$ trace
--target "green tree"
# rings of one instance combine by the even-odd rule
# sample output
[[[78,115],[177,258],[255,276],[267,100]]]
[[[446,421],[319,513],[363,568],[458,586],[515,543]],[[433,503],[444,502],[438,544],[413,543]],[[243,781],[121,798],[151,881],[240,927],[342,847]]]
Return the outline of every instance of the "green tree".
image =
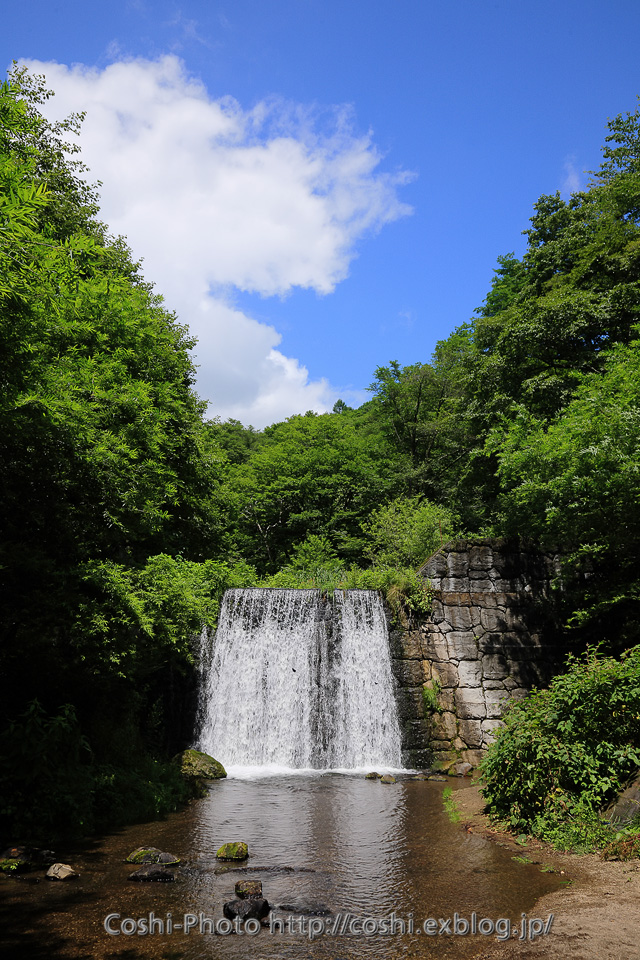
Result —
[[[237,536],[237,550],[261,570],[272,573],[292,559],[294,547],[311,535],[327,538],[338,556],[347,561],[358,560],[362,555],[363,540],[360,523],[384,496],[385,484],[383,478],[384,456],[371,436],[357,427],[357,420],[348,413],[319,415],[308,413],[265,429],[262,440],[248,461],[231,472],[225,494],[233,507]]]
[[[640,549],[640,340],[619,347],[608,354],[603,372],[585,376],[572,401],[552,424],[547,424],[521,408],[503,430],[496,429],[490,440],[499,458],[501,531],[528,535],[565,553],[565,574],[569,580],[574,624],[595,620],[591,630],[615,646],[637,642],[640,613],[640,581],[637,570],[637,556]]]
[[[261,442],[261,434],[251,426],[245,427],[237,420],[231,419],[224,422],[216,420],[207,422],[205,426],[205,435],[216,456],[222,451],[231,464],[238,464],[246,462]]]
[[[448,509],[416,496],[399,498],[374,510],[368,520],[363,523],[363,529],[369,540],[366,552],[375,564],[384,566],[409,567],[418,567],[456,534],[457,522]]]

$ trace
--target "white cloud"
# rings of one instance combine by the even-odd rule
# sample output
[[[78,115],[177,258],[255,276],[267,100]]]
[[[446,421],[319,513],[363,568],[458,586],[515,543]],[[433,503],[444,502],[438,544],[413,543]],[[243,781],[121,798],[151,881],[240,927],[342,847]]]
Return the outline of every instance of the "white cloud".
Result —
[[[327,295],[346,277],[358,240],[411,211],[397,196],[397,188],[408,176],[379,173],[380,156],[369,137],[356,134],[347,108],[320,113],[274,99],[245,110],[231,97],[212,99],[200,82],[189,76],[179,58],[168,55],[156,61],[134,60],[114,63],[103,70],[27,60],[30,71],[44,74],[57,96],[45,108],[58,119],[73,111],[87,111],[80,144],[92,178],[102,180],[102,216],[114,234],[125,234],[136,257],[144,259],[144,272],[198,338],[199,391],[212,402],[211,413],[261,426],[305,409],[327,410],[338,396],[325,380],[309,381],[306,367],[276,350],[281,338],[274,328],[245,315],[231,306],[232,290],[282,296],[299,287]]]
[[[582,178],[580,173],[577,169],[575,165],[576,160],[575,156],[570,156],[566,158],[564,165],[565,177],[562,186],[562,192],[568,194],[579,192],[582,188]]]

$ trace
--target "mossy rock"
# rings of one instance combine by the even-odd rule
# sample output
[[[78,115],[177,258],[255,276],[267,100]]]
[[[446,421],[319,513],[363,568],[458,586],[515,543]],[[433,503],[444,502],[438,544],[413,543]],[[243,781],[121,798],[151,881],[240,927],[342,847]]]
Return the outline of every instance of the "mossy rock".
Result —
[[[154,864],[145,864],[136,871],[129,875],[128,879],[132,881],[141,882],[175,882],[175,873],[162,865]]]
[[[235,894],[240,899],[249,899],[263,896],[262,881],[260,880],[245,880],[238,880],[235,885]]]
[[[376,779],[376,780],[381,778],[380,774],[376,772],[370,772],[365,775],[365,779],[372,780]]]
[[[386,784],[396,783],[397,782],[395,777],[389,774],[388,774],[386,775],[385,775],[380,778],[380,782]]]
[[[249,856],[247,843],[243,842],[230,842],[222,845],[217,851],[216,858],[220,860],[244,860]]]
[[[161,851],[159,848],[151,847],[140,847],[135,850],[126,858],[125,862],[136,864],[161,864],[165,866],[179,864],[181,860],[173,854]]]
[[[188,749],[174,758],[179,765],[182,776],[187,779],[204,780],[215,780],[225,778],[227,775],[223,765],[212,757],[205,753],[194,749]]]

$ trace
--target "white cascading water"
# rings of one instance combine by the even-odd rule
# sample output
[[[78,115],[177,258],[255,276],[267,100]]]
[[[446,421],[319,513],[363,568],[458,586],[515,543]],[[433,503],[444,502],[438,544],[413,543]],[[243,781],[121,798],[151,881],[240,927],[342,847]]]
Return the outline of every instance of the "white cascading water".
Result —
[[[213,643],[204,632],[201,641],[202,682],[201,687],[199,748],[228,766],[282,766],[297,769],[351,769],[365,767],[401,768],[401,741],[393,688],[386,620],[381,600],[376,592],[360,590],[336,591],[333,601],[324,599],[318,590],[237,589],[226,591]]]

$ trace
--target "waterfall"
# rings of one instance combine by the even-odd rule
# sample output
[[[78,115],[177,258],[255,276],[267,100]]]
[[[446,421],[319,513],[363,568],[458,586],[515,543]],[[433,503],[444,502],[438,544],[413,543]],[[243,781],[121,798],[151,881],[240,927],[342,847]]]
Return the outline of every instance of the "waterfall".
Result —
[[[213,755],[226,766],[282,766],[299,769],[401,767],[401,740],[393,689],[386,620],[382,603],[376,592],[360,590],[336,591],[333,601],[325,599],[318,590],[233,589],[224,594],[217,631],[212,641],[203,633],[201,648],[201,688],[199,748]]]

